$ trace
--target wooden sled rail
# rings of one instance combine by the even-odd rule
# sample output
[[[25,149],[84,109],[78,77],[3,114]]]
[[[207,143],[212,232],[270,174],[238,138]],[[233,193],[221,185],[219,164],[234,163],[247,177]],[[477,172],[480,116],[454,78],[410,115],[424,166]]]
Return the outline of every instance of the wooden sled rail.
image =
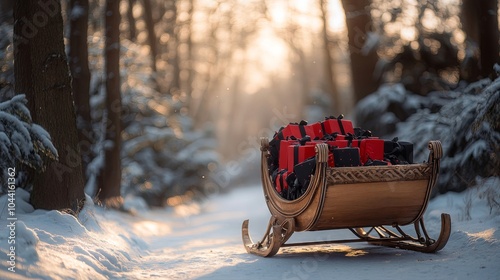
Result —
[[[269,155],[269,142],[267,138],[261,138],[261,168],[264,197],[271,214],[266,231],[260,241],[254,243],[249,234],[248,227],[249,221],[245,220],[242,225],[242,237],[244,246],[248,253],[269,257],[275,255],[281,247],[298,246],[308,246],[334,243],[367,242],[371,244],[430,253],[439,251],[447,244],[451,230],[451,217],[443,212],[441,216],[441,232],[436,240],[429,237],[424,223],[423,216],[429,200],[431,191],[436,182],[442,151],[441,143],[437,141],[430,141],[428,147],[430,151],[428,161],[421,164],[382,166],[331,168],[327,166],[328,148],[327,144],[317,144],[316,149],[316,168],[308,188],[300,198],[290,201],[283,198],[275,190],[268,172],[267,159]],[[356,239],[332,240],[316,242],[286,243],[295,231],[331,230],[332,229],[349,229],[354,235]],[[413,225],[416,237],[406,233],[401,226]]]

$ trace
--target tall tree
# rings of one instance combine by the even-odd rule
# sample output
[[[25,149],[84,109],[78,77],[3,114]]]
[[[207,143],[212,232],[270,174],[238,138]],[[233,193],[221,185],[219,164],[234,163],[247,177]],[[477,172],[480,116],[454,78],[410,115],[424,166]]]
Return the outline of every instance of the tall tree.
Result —
[[[91,145],[93,141],[91,134],[91,117],[89,100],[90,76],[88,61],[88,46],[87,42],[89,2],[88,0],[70,0],[69,11],[70,30],[69,45],[69,64],[72,76],[72,86],[75,99],[75,103],[77,115],[77,124],[79,132],[80,145],[82,157],[82,167],[85,177],[86,167],[92,158]]]
[[[106,86],[106,105],[107,119],[105,135],[104,156],[104,165],[98,177],[99,190],[98,197],[102,203],[106,206],[115,208],[121,206],[122,200],[120,191],[121,189],[121,160],[120,156],[121,146],[121,112],[122,110],[120,88],[120,73],[119,64],[120,46],[119,29],[120,19],[119,6],[120,0],[106,0],[105,8],[104,12],[105,16],[105,50],[104,54],[105,58]]]
[[[136,0],[128,0],[127,17],[128,24],[129,28],[129,40],[134,42],[136,39],[137,34],[136,21],[134,17],[133,11]]]
[[[52,137],[52,141],[59,154],[59,160],[50,163],[45,172],[33,174],[33,187],[30,200],[35,208],[50,209],[70,209],[77,212],[82,205],[84,198],[84,182],[81,165],[81,160],[78,143],[78,134],[76,126],[76,117],[71,86],[71,79],[63,39],[63,24],[60,1],[26,0],[15,2],[14,13],[14,26],[15,92],[26,94],[33,121],[39,124],[47,130]]]
[[[335,112],[340,113],[341,109],[340,98],[335,78],[333,58],[332,52],[333,52],[328,34],[328,15],[327,8],[328,0],[319,0],[320,8],[321,12],[322,28],[322,34],[324,46],[324,63],[327,84],[325,90],[332,95],[332,99],[334,103],[333,106]]]
[[[0,24],[6,22],[11,22],[12,20],[12,15],[14,3],[16,1],[12,0],[0,0]]]
[[[194,8],[194,0],[189,0],[188,18],[187,27],[187,37],[186,41],[187,49],[187,56],[186,60],[187,64],[187,73],[188,77],[184,80],[186,80],[185,92],[186,91],[188,95],[188,103],[187,101],[188,106],[191,106],[191,99],[193,87],[194,75],[195,73],[193,59],[194,61],[193,34],[193,28],[194,22],[193,24]]]
[[[348,29],[348,38],[350,54],[352,81],[354,92],[356,102],[360,100],[376,90],[378,86],[376,79],[374,77],[374,71],[378,58],[376,52],[372,51],[366,51],[363,47],[369,35],[373,31],[373,26],[370,11],[370,6],[371,0],[342,0],[343,7],[345,12],[347,31]]]
[[[167,48],[168,63],[170,67],[169,71],[171,71],[171,78],[168,91],[171,95],[180,89],[180,70],[179,47],[179,37],[177,25],[177,19],[178,15],[177,6],[177,0],[170,0],[166,1],[167,9],[167,26],[166,31],[169,37]]]
[[[156,63],[158,50],[157,52],[157,41],[155,31],[155,24],[153,20],[153,11],[151,3],[151,0],[143,0],[144,10],[144,17],[146,25],[146,27],[148,35],[148,39],[150,50],[151,62],[151,66],[154,72],[158,71],[157,70]]]
[[[467,36],[467,44],[470,51],[466,53],[471,53],[474,48],[479,48],[479,58],[475,57],[466,57],[466,62],[470,62],[466,64],[466,74],[464,78],[470,81],[474,81],[481,77],[487,77],[493,70],[493,65],[500,62],[499,57],[500,46],[499,44],[498,11],[498,1],[480,0],[482,1],[462,0],[461,19],[462,27]]]

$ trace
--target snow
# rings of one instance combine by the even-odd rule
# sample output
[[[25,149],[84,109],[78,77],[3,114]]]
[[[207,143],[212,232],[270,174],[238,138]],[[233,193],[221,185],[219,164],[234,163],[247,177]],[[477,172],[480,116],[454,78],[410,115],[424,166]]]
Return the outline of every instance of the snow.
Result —
[[[72,20],[76,20],[81,17],[86,15],[86,10],[81,6],[77,4],[72,8],[70,15],[70,19]]]
[[[30,194],[19,188],[16,193],[16,260],[15,273],[8,271],[9,263],[3,259],[0,265],[0,279],[7,279],[258,279],[393,279],[397,278],[410,279],[496,279],[500,270],[500,209],[495,201],[498,196],[499,177],[483,181],[482,187],[473,188],[461,193],[448,193],[431,200],[425,215],[427,228],[431,236],[437,237],[440,225],[440,213],[445,212],[450,213],[452,218],[452,233],[446,247],[437,253],[428,254],[356,243],[288,248],[283,248],[273,258],[263,258],[246,253],[241,241],[241,224],[244,219],[250,219],[250,233],[254,239],[260,239],[265,229],[269,215],[260,186],[251,186],[235,189],[227,193],[210,197],[203,201],[184,204],[170,208],[148,209],[142,199],[131,197],[124,199],[128,209],[136,209],[132,214],[96,207],[88,197],[84,208],[77,218],[69,214],[57,211],[35,210],[27,203]],[[352,238],[352,234],[345,230],[295,233],[290,241],[311,241]],[[8,252],[6,214],[7,197],[3,195],[0,199],[1,210],[0,248],[4,257]]]
[[[375,52],[381,40],[379,35],[374,32],[367,32],[365,42],[361,50],[361,53],[366,56],[372,52]]]
[[[500,65],[496,63],[494,66],[494,69],[498,76],[499,74],[500,76]]]
[[[19,94],[6,101],[0,102],[0,154],[2,158],[0,161],[0,181],[4,183],[5,171],[8,168],[13,166],[17,163],[28,165],[37,170],[43,169],[43,162],[40,153],[52,159],[57,158],[57,152],[50,140],[49,134],[40,126],[32,122],[29,110],[26,106],[27,102],[26,98],[24,94]],[[6,193],[6,185],[0,185],[0,194]]]

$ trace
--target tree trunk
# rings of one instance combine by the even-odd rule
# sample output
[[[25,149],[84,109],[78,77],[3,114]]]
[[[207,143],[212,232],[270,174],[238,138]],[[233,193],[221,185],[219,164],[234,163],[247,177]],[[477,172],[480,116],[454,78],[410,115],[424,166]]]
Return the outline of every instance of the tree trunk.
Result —
[[[479,5],[477,5],[476,1],[463,0],[461,10],[461,20],[462,28],[466,35],[465,47],[466,49],[466,56],[463,61],[461,67],[461,79],[471,82],[476,81],[480,78],[479,45],[480,36],[479,35],[479,27],[480,23],[478,19],[479,13]]]
[[[487,77],[493,70],[493,65],[499,62],[499,36],[497,12],[497,1],[481,1],[463,0],[461,10],[461,18],[462,28],[466,35],[466,57],[462,63],[461,78],[470,82],[476,81],[483,77]]]
[[[496,63],[500,63],[499,56],[499,39],[498,16],[498,1],[493,1],[483,0],[479,2],[481,7],[479,16],[480,26],[480,42],[479,40],[481,57],[481,73],[483,77],[488,77],[493,71],[493,67]]]
[[[327,0],[320,0],[321,17],[323,25],[322,32],[323,39],[324,45],[324,62],[326,81],[326,85],[325,92],[330,93],[332,97],[333,103],[333,109],[336,114],[340,114],[341,108],[342,108],[339,94],[335,80],[335,75],[333,67],[334,66],[332,54],[332,51],[330,47],[328,32],[328,24],[327,17],[328,19],[327,10]]]
[[[29,101],[28,106],[31,112],[33,121],[43,127],[50,133],[53,143],[59,154],[59,160],[51,162],[44,172],[32,174],[34,182],[30,200],[35,208],[48,209],[70,209],[77,213],[83,204],[84,196],[84,185],[76,124],[76,117],[70,77],[63,39],[63,20],[61,14],[61,5],[59,1],[24,0],[15,2],[14,15],[15,23],[14,27],[15,91],[19,93],[25,93]]]
[[[168,63],[171,68],[172,77],[168,89],[168,93],[173,94],[180,89],[180,64],[178,51],[179,43],[178,33],[176,28],[177,24],[177,0],[169,0],[168,3],[167,12],[170,15],[167,20],[167,33],[169,34],[169,38],[167,47],[167,51]]]
[[[73,79],[72,84],[73,91],[75,98],[75,103],[77,115],[77,125],[79,132],[79,141],[82,157],[82,166],[85,178],[87,165],[92,159],[92,154],[91,147],[93,142],[92,135],[90,106],[89,102],[90,74],[88,62],[88,47],[87,42],[88,18],[89,4],[88,0],[70,0],[70,13],[69,17],[70,21],[69,56],[69,63]]]
[[[157,47],[155,29],[155,25],[153,20],[151,0],[143,0],[144,6],[144,15],[146,26],[146,27],[148,34],[148,39],[150,48],[151,64],[152,69],[155,73],[157,70],[156,64],[157,56]]]
[[[133,13],[134,5],[136,1],[137,0],[128,0],[128,6],[129,4],[127,11],[127,17],[129,28],[129,40],[135,43],[137,30],[136,27],[136,22]]]
[[[187,105],[189,109],[191,106],[191,98],[193,89],[194,73],[195,75],[193,59],[194,60],[193,37],[193,26],[194,4],[194,0],[189,0],[188,21],[188,27],[186,44],[187,46],[187,72],[188,76],[185,80],[185,86],[186,84],[185,90],[188,98]]]
[[[371,32],[373,27],[370,12],[370,0],[342,0],[343,7],[345,12],[351,63],[352,81],[355,98],[355,102],[359,101],[377,89],[378,85],[374,76],[374,71],[378,58],[376,52],[363,52],[363,47],[367,38],[367,35]]]
[[[106,90],[106,103],[107,119],[105,137],[105,141],[110,144],[104,145],[104,165],[98,178],[99,188],[98,198],[106,206],[116,208],[121,206],[122,200],[120,191],[121,181],[121,160],[120,156],[121,146],[121,112],[122,108],[120,90],[120,77],[119,60],[120,50],[119,27],[120,21],[119,4],[120,0],[107,0],[105,7],[105,52]]]
[[[0,0],[0,24],[5,22],[12,23],[13,18],[12,16],[14,4],[15,1],[13,0]]]

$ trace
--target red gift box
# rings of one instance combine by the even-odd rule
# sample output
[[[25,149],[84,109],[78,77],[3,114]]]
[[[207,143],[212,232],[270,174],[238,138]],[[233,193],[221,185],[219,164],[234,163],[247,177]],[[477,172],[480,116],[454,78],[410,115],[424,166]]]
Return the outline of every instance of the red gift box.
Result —
[[[286,181],[286,180],[288,176],[291,172],[285,169],[282,169],[278,171],[278,172],[275,179],[275,188],[277,192],[281,194],[288,189],[288,185]]]
[[[349,120],[340,119],[334,118],[330,118],[321,122],[322,129],[324,135],[335,133],[339,133],[341,135],[346,135],[349,133],[354,135],[354,130],[352,122]]]
[[[288,147],[292,145],[296,145],[299,143],[298,140],[281,140],[279,146],[280,144],[279,151],[279,158],[278,165],[280,169],[287,169],[288,167]]]
[[[323,143],[325,143],[329,146],[328,161],[328,165],[329,167],[333,167],[335,166],[334,161],[334,159],[332,151],[335,148],[341,148],[348,147],[349,140],[335,140],[333,141],[323,141]]]
[[[344,140],[326,141],[330,148],[330,150],[335,147],[339,148],[352,147],[358,147],[359,149],[361,163],[364,164],[369,160],[367,159],[376,160],[384,160],[384,140],[373,137],[364,139]],[[335,166],[334,161],[330,153],[328,165],[331,167]]]
[[[324,136],[323,130],[322,127],[321,122],[317,122],[312,124],[307,125],[308,127],[306,130],[306,131],[311,134],[308,134],[313,140],[317,138],[320,139]]]
[[[275,137],[280,140],[286,140],[291,137],[294,137],[299,139],[305,137],[306,135],[311,137],[311,139],[317,138],[323,138],[323,133],[322,126],[320,122],[308,125],[304,123],[298,124],[289,124],[277,133]]]
[[[287,162],[288,160],[288,170],[293,170],[293,169],[295,165],[300,163],[311,157],[315,156],[315,146],[318,142],[308,142],[304,145],[302,145],[298,144],[289,146],[287,152],[288,150]]]
[[[351,147],[359,147],[360,153],[361,163],[364,164],[369,160],[367,159],[376,160],[384,160],[384,139],[379,139],[375,137],[371,137],[366,139],[354,140],[353,139]]]

